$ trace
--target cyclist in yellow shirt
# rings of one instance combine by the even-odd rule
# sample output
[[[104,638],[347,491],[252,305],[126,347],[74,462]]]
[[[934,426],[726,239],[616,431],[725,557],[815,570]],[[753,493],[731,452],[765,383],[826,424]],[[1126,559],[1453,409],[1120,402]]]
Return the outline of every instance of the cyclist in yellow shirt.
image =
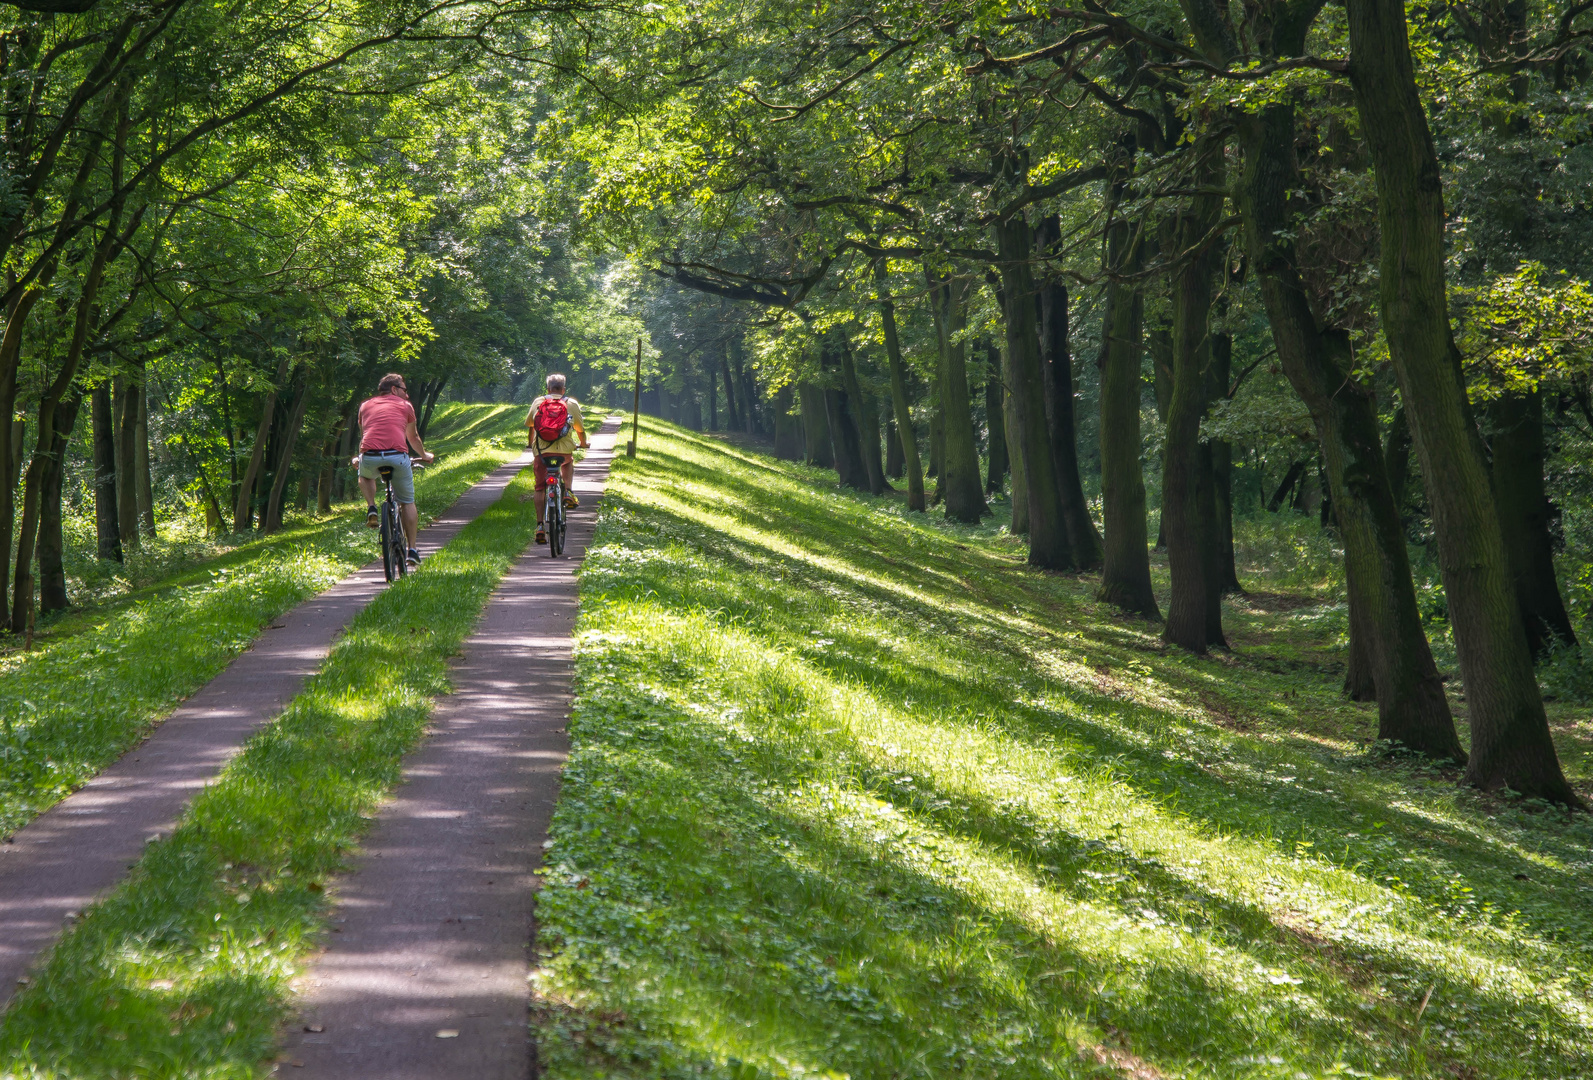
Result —
[[[546,534],[540,523],[544,520],[548,477],[543,455],[555,454],[564,456],[560,468],[565,492],[564,505],[567,510],[580,505],[573,493],[574,450],[589,447],[578,402],[565,394],[566,376],[557,373],[546,376],[547,393],[533,401],[527,417],[528,448],[534,452],[535,503],[538,523],[536,543],[546,543]]]

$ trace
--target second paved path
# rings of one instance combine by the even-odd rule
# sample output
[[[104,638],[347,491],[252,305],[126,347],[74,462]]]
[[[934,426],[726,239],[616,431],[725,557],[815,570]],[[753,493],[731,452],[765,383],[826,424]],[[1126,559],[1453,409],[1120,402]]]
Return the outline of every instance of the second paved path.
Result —
[[[37,955],[60,935],[65,921],[119,882],[150,839],[171,832],[189,801],[226,765],[252,733],[279,714],[325,658],[339,632],[386,586],[379,560],[277,618],[245,652],[177,709],[145,740],[74,793],[14,834],[13,842],[0,845],[0,1009]],[[423,553],[437,550],[496,500],[530,460],[524,456],[500,467],[472,487],[418,536]]]

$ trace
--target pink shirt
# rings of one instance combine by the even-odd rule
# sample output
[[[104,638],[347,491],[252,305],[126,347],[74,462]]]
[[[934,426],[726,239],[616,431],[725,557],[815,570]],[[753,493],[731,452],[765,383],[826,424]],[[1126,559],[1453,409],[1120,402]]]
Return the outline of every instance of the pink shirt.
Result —
[[[396,394],[383,394],[365,401],[359,408],[359,420],[361,427],[360,451],[393,450],[407,451],[407,426],[416,422],[416,414],[410,402]]]

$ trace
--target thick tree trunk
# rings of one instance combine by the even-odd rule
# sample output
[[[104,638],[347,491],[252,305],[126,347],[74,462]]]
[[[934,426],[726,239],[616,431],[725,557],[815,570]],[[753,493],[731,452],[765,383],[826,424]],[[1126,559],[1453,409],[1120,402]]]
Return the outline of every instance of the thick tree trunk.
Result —
[[[1102,541],[1091,516],[1083,488],[1078,458],[1071,351],[1069,343],[1069,296],[1065,286],[1052,278],[1039,285],[1039,334],[1047,420],[1056,467],[1064,521],[1075,566],[1082,570],[1095,570],[1103,564]],[[1042,253],[1060,246],[1060,228],[1056,216],[1045,218],[1037,232],[1037,248]]]
[[[987,341],[986,348],[989,359],[989,371],[985,386],[985,399],[989,447],[986,482],[986,493],[994,495],[1003,491],[1009,468],[1008,445],[1005,421],[1005,395],[1000,372],[1000,351]]]
[[[944,411],[939,401],[938,378],[934,390],[934,399],[931,403],[929,431],[929,466],[925,476],[937,480],[937,485],[932,502],[939,503],[944,493],[944,484],[941,479],[943,471],[944,429]]]
[[[1402,404],[1395,411],[1385,440],[1384,457],[1391,495],[1397,511],[1403,516],[1405,499],[1409,480],[1409,469],[1411,444],[1409,427]]]
[[[283,494],[291,471],[296,444],[303,422],[309,396],[309,376],[307,372],[301,380],[292,406],[278,459],[263,521],[264,531],[268,534],[278,531],[282,525],[282,504]]]
[[[905,458],[894,418],[887,420],[884,433],[885,445],[885,473],[888,480],[901,480],[905,474]]]
[[[1003,422],[1007,438],[1007,456],[1012,489],[1011,503],[1012,507],[1010,531],[1016,535],[1027,535],[1029,531],[1028,484],[1023,462],[1022,449],[1018,441],[1017,431],[1018,419],[1018,404],[1014,394],[1005,390],[1006,366],[1003,362]]]
[[[944,499],[948,519],[976,525],[989,511],[983,495],[966,365],[966,345],[962,338],[967,324],[966,303],[969,287],[965,280],[939,278],[927,269],[936,330],[939,361],[938,378],[942,432],[942,456],[937,486]]]
[[[75,392],[58,406],[56,433],[44,477],[37,554],[39,568],[41,613],[47,614],[70,607],[64,565],[63,506],[63,483],[65,468],[65,454],[81,404],[81,395]]]
[[[998,252],[1007,339],[1004,379],[1015,406],[1009,425],[1021,454],[1027,497],[1029,564],[1046,569],[1071,570],[1075,566],[1060,499],[1056,465],[1046,417],[1035,288],[1031,272],[1032,234],[1027,222],[1019,215],[993,225]]]
[[[137,397],[137,420],[134,438],[134,453],[135,483],[140,529],[145,537],[153,539],[156,535],[156,526],[153,502],[148,415],[148,387],[147,378],[139,381],[135,389]]]
[[[834,460],[824,390],[810,383],[800,383],[797,388],[804,441],[804,459],[807,464],[825,468],[833,467]]]
[[[892,414],[903,459],[907,486],[907,507],[909,511],[925,511],[926,505],[924,477],[907,388],[906,368],[901,355],[894,305],[889,295],[887,268],[883,260],[875,260],[874,271],[882,319],[882,333],[890,374]]]
[[[103,381],[91,391],[91,415],[95,473],[94,486],[96,517],[97,555],[98,559],[122,562],[124,558],[120,535],[120,521],[117,509],[117,490],[115,464],[115,445],[110,385]]]
[[[1225,646],[1220,617],[1220,586],[1214,575],[1216,541],[1215,501],[1209,448],[1200,442],[1200,422],[1208,410],[1208,370],[1211,352],[1209,321],[1217,261],[1212,248],[1195,249],[1220,219],[1221,197],[1201,194],[1176,220],[1176,249],[1185,260],[1173,278],[1173,387],[1168,409],[1164,453],[1163,512],[1171,585],[1165,640],[1200,654],[1212,645]],[[1202,183],[1217,184],[1221,146],[1203,139],[1194,150],[1207,159],[1199,174]]]
[[[860,457],[866,490],[875,495],[883,494],[887,487],[880,450],[877,409],[872,398],[863,393],[857,376],[855,360],[849,344],[843,340],[838,347],[840,365],[848,406],[852,410],[858,433]]]
[[[1281,366],[1313,418],[1345,556],[1351,623],[1351,650],[1345,689],[1354,700],[1367,700],[1369,678],[1379,704],[1379,740],[1439,758],[1465,759],[1421,622],[1398,507],[1389,484],[1371,392],[1352,379],[1348,336],[1342,329],[1319,327],[1299,276],[1290,222],[1289,192],[1301,186],[1293,153],[1295,123],[1291,106],[1273,106],[1240,126],[1246,168],[1239,187],[1239,205],[1247,221],[1250,262],[1259,280]],[[1291,467],[1269,505],[1276,510],[1291,487],[1305,480],[1308,464],[1302,460]]]
[[[1124,610],[1155,618],[1161,614],[1152,586],[1149,566],[1146,496],[1141,459],[1140,413],[1143,360],[1143,292],[1110,275],[1107,280],[1100,361],[1100,442],[1104,535],[1102,582],[1098,597]],[[1113,273],[1134,273],[1141,267],[1141,241],[1128,222],[1117,220],[1109,227],[1106,266]]]
[[[1577,640],[1565,608],[1557,582],[1550,531],[1553,509],[1545,490],[1543,473],[1545,458],[1541,390],[1522,395],[1508,394],[1489,405],[1487,413],[1492,459],[1492,482],[1504,543],[1527,643],[1532,655],[1542,657],[1557,644],[1574,645]]]
[[[1371,651],[1374,632],[1367,624],[1368,617],[1353,588],[1348,595],[1349,620],[1349,644],[1343,692],[1352,701],[1367,702],[1377,700],[1375,671]]]
[[[1374,163],[1381,235],[1380,314],[1427,490],[1440,552],[1440,562],[1470,711],[1472,750],[1467,781],[1490,791],[1502,787],[1561,803],[1581,804],[1564,777],[1550,734],[1514,592],[1497,511],[1449,325],[1444,270],[1444,210],[1439,166],[1415,84],[1403,5],[1387,0],[1346,0],[1352,55],[1350,72],[1363,132]]]

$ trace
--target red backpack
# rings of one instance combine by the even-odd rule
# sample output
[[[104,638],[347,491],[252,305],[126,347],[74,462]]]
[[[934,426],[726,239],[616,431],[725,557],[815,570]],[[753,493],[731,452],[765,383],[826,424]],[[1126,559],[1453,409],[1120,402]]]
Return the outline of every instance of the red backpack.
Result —
[[[556,442],[569,432],[571,426],[567,407],[561,398],[545,398],[537,407],[533,420],[533,427],[538,440],[544,443]]]

